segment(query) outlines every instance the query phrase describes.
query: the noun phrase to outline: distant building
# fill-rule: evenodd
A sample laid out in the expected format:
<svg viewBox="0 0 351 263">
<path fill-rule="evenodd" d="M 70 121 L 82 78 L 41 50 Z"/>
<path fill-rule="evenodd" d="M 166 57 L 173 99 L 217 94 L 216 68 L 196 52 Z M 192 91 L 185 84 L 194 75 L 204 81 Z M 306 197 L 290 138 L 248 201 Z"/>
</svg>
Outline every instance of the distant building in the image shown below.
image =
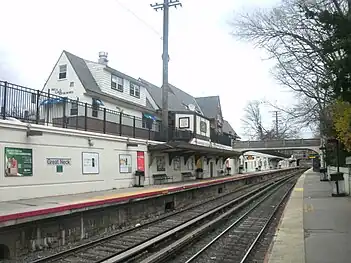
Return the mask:
<svg viewBox="0 0 351 263">
<path fill-rule="evenodd" d="M 108 63 L 108 54 L 101 51 L 97 62 L 84 59 L 63 50 L 44 86 L 43 91 L 54 97 L 41 102 L 45 107 L 41 114 L 41 118 L 50 119 L 47 123 L 54 123 L 55 113 L 64 111 L 67 125 L 83 126 L 83 118 L 88 117 L 88 130 L 101 130 L 102 120 L 109 122 L 107 129 L 114 131 L 119 129 L 111 124 L 121 121 L 123 126 L 136 126 L 136 134 L 141 134 L 143 129 L 146 130 L 150 129 L 154 132 L 159 132 L 160 126 L 162 101 L 160 88 L 141 78 L 136 79 L 110 67 Z M 228 146 L 232 146 L 232 141 L 238 137 L 228 122 L 223 119 L 219 96 L 196 98 L 170 84 L 169 101 L 169 128 L 181 131 L 189 131 L 197 137 L 196 144 L 216 143 Z M 121 120 L 116 120 L 116 114 L 123 113 Z M 69 104 L 61 102 L 63 97 L 70 100 Z M 180 132 L 171 134 L 176 140 Z M 103 113 L 102 108 L 107 108 L 107 113 Z M 87 110 L 82 106 L 88 103 Z M 55 121 L 61 123 L 60 117 Z M 62 98 L 54 98 L 55 95 Z"/>
</svg>

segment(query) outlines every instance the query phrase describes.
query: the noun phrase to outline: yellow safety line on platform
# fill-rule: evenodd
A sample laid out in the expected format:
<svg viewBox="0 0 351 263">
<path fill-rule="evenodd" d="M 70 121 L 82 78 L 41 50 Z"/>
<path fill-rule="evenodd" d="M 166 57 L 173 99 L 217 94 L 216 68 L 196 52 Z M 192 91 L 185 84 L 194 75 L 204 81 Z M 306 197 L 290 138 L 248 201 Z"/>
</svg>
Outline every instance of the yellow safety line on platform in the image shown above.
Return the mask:
<svg viewBox="0 0 351 263">
<path fill-rule="evenodd" d="M 302 192 L 303 190 L 303 188 L 299 187 L 301 188 L 295 188 L 294 191 L 298 192 Z"/>
<path fill-rule="evenodd" d="M 101 196 L 97 196 L 73 202 L 70 202 L 70 204 L 73 204 L 82 203 L 96 201 L 112 199 L 122 197 L 126 197 L 141 194 L 158 191 L 162 191 L 162 193 L 167 192 L 169 188 L 157 188 L 159 189 L 154 189 L 139 191 L 132 192 L 118 193 L 109 195 Z"/>
<path fill-rule="evenodd" d="M 108 195 L 101 196 L 97 196 L 85 199 L 67 203 L 63 202 L 66 204 L 76 204 L 88 202 L 104 200 L 112 199 L 121 197 L 125 197 L 132 196 L 138 194 L 142 194 L 152 192 L 160 192 L 163 194 L 168 194 L 169 190 L 180 186 L 170 186 L 172 187 L 162 188 L 153 188 L 149 190 L 138 191 L 132 192 L 119 193 Z M 205 184 L 210 182 L 214 182 L 222 179 L 224 178 L 221 178 L 217 180 L 206 180 L 196 183 L 199 185 Z M 240 177 L 242 176 L 238 176 L 236 177 Z M 188 185 L 183 185 L 186 186 Z"/>
</svg>

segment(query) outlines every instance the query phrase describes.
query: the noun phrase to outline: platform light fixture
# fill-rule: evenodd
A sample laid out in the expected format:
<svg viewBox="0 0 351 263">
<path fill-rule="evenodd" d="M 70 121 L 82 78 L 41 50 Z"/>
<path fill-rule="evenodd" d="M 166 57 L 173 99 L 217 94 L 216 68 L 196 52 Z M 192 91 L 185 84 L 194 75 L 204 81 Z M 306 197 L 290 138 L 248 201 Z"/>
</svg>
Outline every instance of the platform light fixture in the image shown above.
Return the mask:
<svg viewBox="0 0 351 263">
<path fill-rule="evenodd" d="M 88 140 L 88 145 L 92 147 L 93 145 L 94 147 L 94 142 L 92 138 L 89 137 Z"/>
<path fill-rule="evenodd" d="M 127 138 L 127 147 L 138 147 L 138 144 L 133 142 L 132 141 L 131 143 L 129 138 Z"/>
<path fill-rule="evenodd" d="M 32 130 L 31 128 L 32 128 L 30 124 L 28 124 L 26 133 L 27 135 L 27 137 L 34 136 L 42 136 L 43 134 L 43 132 L 41 131 Z"/>
</svg>

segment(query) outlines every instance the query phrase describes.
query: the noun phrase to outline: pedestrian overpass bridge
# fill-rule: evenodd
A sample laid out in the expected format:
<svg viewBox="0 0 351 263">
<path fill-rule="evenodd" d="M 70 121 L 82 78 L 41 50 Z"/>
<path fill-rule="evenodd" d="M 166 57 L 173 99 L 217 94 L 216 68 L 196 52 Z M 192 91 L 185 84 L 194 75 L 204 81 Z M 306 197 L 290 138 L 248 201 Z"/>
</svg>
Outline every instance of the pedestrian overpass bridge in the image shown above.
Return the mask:
<svg viewBox="0 0 351 263">
<path fill-rule="evenodd" d="M 235 141 L 233 146 L 234 150 L 242 152 L 253 151 L 257 151 L 278 150 L 296 150 L 307 149 L 315 151 L 316 153 L 320 152 L 319 148 L 321 147 L 321 141 L 318 137 L 314 139 L 301 139 L 279 140 L 254 141 Z"/>
</svg>

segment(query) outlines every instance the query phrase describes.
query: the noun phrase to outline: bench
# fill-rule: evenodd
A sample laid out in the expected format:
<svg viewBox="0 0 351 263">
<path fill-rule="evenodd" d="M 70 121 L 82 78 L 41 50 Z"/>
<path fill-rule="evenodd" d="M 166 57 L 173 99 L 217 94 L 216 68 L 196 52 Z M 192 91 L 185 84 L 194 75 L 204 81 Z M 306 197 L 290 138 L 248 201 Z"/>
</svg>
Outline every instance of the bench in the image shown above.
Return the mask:
<svg viewBox="0 0 351 263">
<path fill-rule="evenodd" d="M 182 181 L 184 181 L 188 179 L 195 179 L 195 175 L 191 172 L 183 172 L 181 173 L 182 177 Z"/>
<path fill-rule="evenodd" d="M 170 179 L 173 181 L 173 177 L 171 176 L 167 176 L 167 174 L 153 174 L 154 184 L 154 185 L 168 183 Z"/>
</svg>

